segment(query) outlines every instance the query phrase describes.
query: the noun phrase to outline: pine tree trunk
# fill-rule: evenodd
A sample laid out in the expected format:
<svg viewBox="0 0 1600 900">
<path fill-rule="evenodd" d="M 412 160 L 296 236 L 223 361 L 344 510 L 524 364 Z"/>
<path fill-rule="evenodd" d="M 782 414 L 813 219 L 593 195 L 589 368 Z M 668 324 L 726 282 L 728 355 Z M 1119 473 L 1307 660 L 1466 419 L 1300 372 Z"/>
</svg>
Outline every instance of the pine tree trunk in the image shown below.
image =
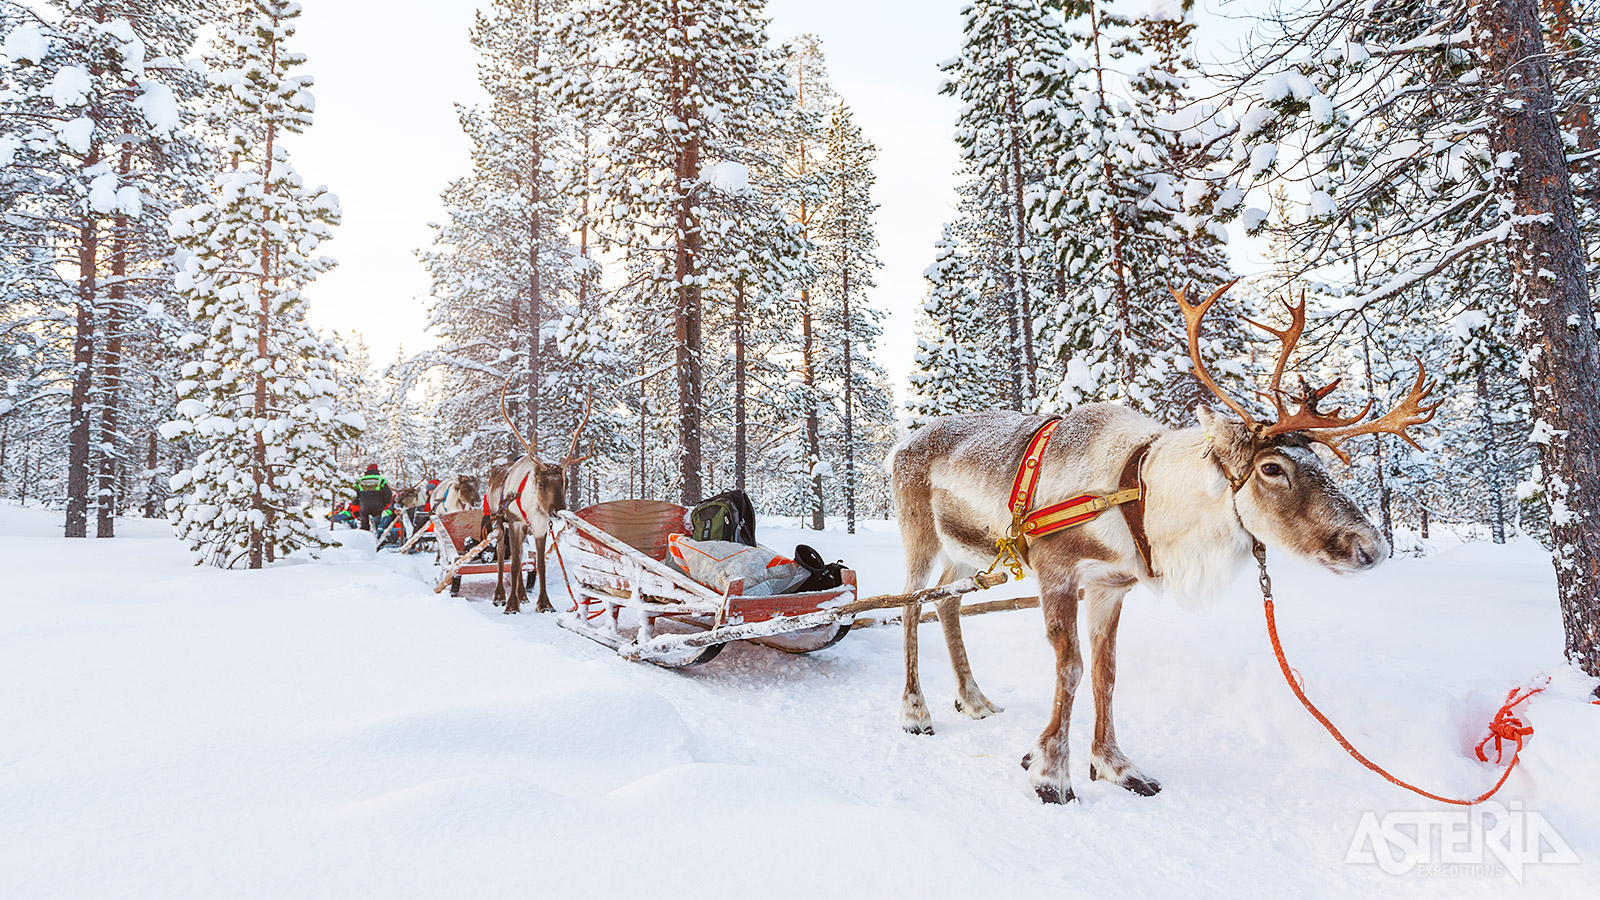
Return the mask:
<svg viewBox="0 0 1600 900">
<path fill-rule="evenodd" d="M 261 522 L 250 526 L 247 544 L 248 568 L 259 569 L 270 557 L 268 536 L 271 526 L 271 512 L 266 497 L 271 481 L 267 463 L 267 452 L 264 434 L 258 430 L 255 439 L 251 473 L 254 484 L 253 508 L 261 515 Z M 258 276 L 257 351 L 259 360 L 270 360 L 271 350 L 269 340 L 271 317 L 269 282 L 273 268 L 267 217 L 271 214 L 264 210 L 258 251 L 260 271 Z M 258 371 L 254 380 L 253 412 L 258 421 L 266 419 L 269 411 L 267 378 L 264 371 Z M 274 158 L 275 126 L 267 125 L 265 136 L 262 181 L 263 191 L 272 192 L 272 174 Z M 273 42 L 269 64 L 275 69 L 277 60 L 277 43 Z"/>
<path fill-rule="evenodd" d="M 1555 116 L 1549 62 L 1544 52 L 1537 0 L 1486 0 L 1475 7 L 1478 47 L 1497 92 L 1491 93 L 1489 147 L 1495 158 L 1516 160 L 1514 165 L 1500 170 L 1499 192 L 1511 196 L 1514 216 L 1509 242 L 1514 294 L 1522 317 L 1520 336 L 1527 354 L 1525 364 L 1536 417 L 1534 439 L 1538 444 L 1545 496 L 1550 509 L 1554 561 L 1569 658 L 1590 675 L 1600 676 L 1600 527 L 1600 411 L 1600 341 L 1585 277 L 1583 246 L 1577 227 L 1565 152 Z"/>
<path fill-rule="evenodd" d="M 1021 350 L 1021 314 L 1017 284 L 1017 272 L 1013 266 L 1008 265 L 1003 267 L 1005 282 L 1005 310 L 1009 336 L 1006 349 L 1011 401 L 1012 409 L 1019 412 L 1025 411 Z M 1003 197 L 1010 194 L 1009 171 L 1001 170 L 999 192 Z"/>
<path fill-rule="evenodd" d="M 541 235 L 541 207 L 540 177 L 543 159 L 540 129 L 543 123 L 536 112 L 528 130 L 534 135 L 528 176 L 531 213 L 529 227 L 529 316 L 530 326 L 527 338 L 527 373 L 528 445 L 537 453 L 539 448 L 542 329 L 543 302 L 539 250 Z M 542 7 L 536 0 L 532 5 L 533 23 L 540 24 Z M 536 84 L 531 93 L 531 107 L 538 111 L 539 91 Z M 540 59 L 536 43 L 531 64 L 536 70 Z"/>
<path fill-rule="evenodd" d="M 844 468 L 844 492 L 846 512 L 847 533 L 855 534 L 855 478 L 854 457 L 852 336 L 853 326 L 850 311 L 850 295 L 849 270 L 846 260 L 840 258 L 842 315 L 844 324 L 842 339 L 844 389 L 843 394 Z"/>
<path fill-rule="evenodd" d="M 746 279 L 741 275 L 737 281 L 733 317 L 734 368 L 734 415 L 735 419 L 734 448 L 735 487 L 741 491 L 746 491 L 747 443 L 747 408 L 745 322 L 746 310 L 745 303 Z"/>
<path fill-rule="evenodd" d="M 123 213 L 114 217 L 110 257 L 111 284 L 107 292 L 106 341 L 102 364 L 103 380 L 100 422 L 98 443 L 101 449 L 96 490 L 97 500 L 97 538 L 114 538 L 115 509 L 112 499 L 116 494 L 114 486 L 120 442 L 117 432 L 122 381 L 122 333 L 125 327 L 125 313 L 128 242 L 128 219 Z M 125 144 L 119 160 L 119 175 L 125 179 L 130 170 L 132 152 Z"/>
<path fill-rule="evenodd" d="M 699 280 L 703 239 L 694 193 L 700 174 L 701 140 L 696 135 L 680 147 L 674 164 L 680 198 L 676 204 L 674 273 L 676 305 L 676 333 L 675 354 L 678 394 L 678 429 L 681 503 L 690 507 L 702 499 L 701 397 L 702 291 Z M 683 72 L 681 59 L 675 56 L 673 65 L 678 71 L 672 104 L 679 121 L 697 120 L 698 115 Z M 683 26 L 693 25 L 693 17 L 684 17 Z"/>
<path fill-rule="evenodd" d="M 1036 368 L 1032 338 L 1031 290 L 1028 261 L 1023 258 L 1028 232 L 1026 209 L 1024 202 L 1024 178 L 1021 121 L 1014 57 L 1008 55 L 1006 61 L 1007 95 L 1007 120 L 1012 207 L 1015 240 L 1011 255 L 1016 291 L 1015 305 L 1020 319 L 1022 366 L 1020 384 L 1021 396 L 1018 411 L 1027 411 L 1033 407 L 1036 392 L 1034 383 Z M 1004 36 L 1008 48 L 1013 46 L 1012 28 L 1008 18 L 1004 27 Z"/>
<path fill-rule="evenodd" d="M 152 519 L 157 517 L 159 508 L 158 499 L 158 477 L 157 473 L 159 462 L 157 435 L 156 430 L 152 429 L 148 435 L 146 463 L 149 481 L 144 509 L 144 517 Z"/>
<path fill-rule="evenodd" d="M 98 228 L 94 219 L 86 217 L 80 225 L 78 239 L 78 266 L 79 274 L 76 325 L 73 348 L 73 383 L 70 400 L 71 420 L 70 424 L 65 538 L 86 538 L 88 496 L 89 492 L 91 395 L 93 382 L 97 282 Z M 86 167 L 96 165 L 99 156 L 92 151 L 85 161 Z"/>
<path fill-rule="evenodd" d="M 1109 154 L 1103 154 L 1102 175 L 1105 190 L 1112 193 L 1107 215 L 1108 238 L 1111 252 L 1116 310 L 1119 367 L 1125 393 L 1129 391 L 1135 380 L 1131 342 L 1131 299 L 1126 277 L 1123 242 L 1123 224 L 1115 190 L 1116 174 Z M 1102 117 L 1102 125 L 1108 127 L 1112 119 L 1110 105 L 1106 92 L 1100 42 L 1102 37 L 1097 4 L 1089 3 L 1094 48 L 1097 107 Z"/>
<path fill-rule="evenodd" d="M 820 460 L 820 424 L 815 391 L 814 340 L 814 326 L 809 289 L 803 289 L 801 293 L 803 338 L 802 353 L 802 373 L 805 392 L 807 456 L 811 486 L 811 509 L 812 529 L 821 531 L 824 527 L 822 478 L 818 468 Z"/>
<path fill-rule="evenodd" d="M 1476 379 L 1476 390 L 1478 402 L 1483 419 L 1483 467 L 1489 487 L 1492 516 L 1491 523 L 1493 543 L 1504 544 L 1506 540 L 1506 517 L 1503 476 L 1497 452 L 1497 438 L 1486 369 L 1480 364 Z"/>
</svg>

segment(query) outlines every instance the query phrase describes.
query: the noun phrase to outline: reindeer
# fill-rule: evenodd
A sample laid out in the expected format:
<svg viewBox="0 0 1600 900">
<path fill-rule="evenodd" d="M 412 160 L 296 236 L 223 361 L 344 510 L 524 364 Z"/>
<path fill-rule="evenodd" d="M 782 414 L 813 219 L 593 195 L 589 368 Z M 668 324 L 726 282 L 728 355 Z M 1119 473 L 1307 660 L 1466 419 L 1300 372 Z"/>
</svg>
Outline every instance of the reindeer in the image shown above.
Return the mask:
<svg viewBox="0 0 1600 900">
<path fill-rule="evenodd" d="M 1311 445 L 1321 442 L 1348 463 L 1342 443 L 1357 434 L 1395 434 L 1416 446 L 1405 428 L 1429 421 L 1437 404 L 1421 405 L 1432 389 L 1421 370 L 1406 400 L 1384 417 L 1362 423 L 1372 403 L 1352 417 L 1319 413 L 1316 405 L 1339 384 L 1302 389 L 1291 412 L 1280 388 L 1284 367 L 1303 330 L 1305 303 L 1289 304 L 1291 325 L 1282 332 L 1251 322 L 1278 337 L 1281 348 L 1266 396 L 1278 410 L 1276 421 L 1260 422 L 1221 389 L 1206 370 L 1197 346 L 1204 315 L 1233 284 L 1229 282 L 1197 305 L 1173 289 L 1186 320 L 1189 351 L 1197 377 L 1238 419 L 1197 407 L 1198 426 L 1173 430 L 1118 404 L 1087 404 L 1063 417 L 1037 463 L 1030 508 L 1047 512 L 1054 503 L 1083 494 L 1138 496 L 1116 515 L 1103 515 L 1079 526 L 1029 538 L 1008 503 L 1020 464 L 1046 417 L 1009 412 L 971 413 L 936 420 L 903 443 L 891 457 L 890 468 L 907 562 L 907 593 L 924 587 L 942 561 L 941 584 L 991 566 L 1001 539 L 1019 539 L 1019 562 L 1038 575 L 1047 636 L 1057 656 L 1052 718 L 1021 764 L 1041 801 L 1062 804 L 1074 799 L 1068 767 L 1068 733 L 1073 700 L 1082 675 L 1077 620 L 1080 601 L 1087 605 L 1095 715 L 1089 778 L 1105 780 L 1145 797 L 1158 793 L 1161 784 L 1134 765 L 1119 747 L 1112 716 L 1116 638 L 1123 598 L 1136 583 L 1171 592 L 1183 602 L 1205 601 L 1230 585 L 1261 540 L 1342 574 L 1368 570 L 1387 557 L 1388 547 L 1362 512 L 1334 483 Z M 962 639 L 958 598 L 936 607 L 957 681 L 956 710 L 982 719 L 1002 709 L 984 696 L 973 677 Z M 904 617 L 906 677 L 900 722 L 907 733 L 932 734 L 932 725 L 918 677 L 917 610 L 907 606 Z"/>
<path fill-rule="evenodd" d="M 588 457 L 576 457 L 579 438 L 588 420 L 592 406 L 592 392 L 586 399 L 583 417 L 573 435 L 568 453 L 561 463 L 543 463 L 532 447 L 518 435 L 526 454 L 513 462 L 492 467 L 488 483 L 487 502 L 491 518 L 499 534 L 496 547 L 498 570 L 494 603 L 508 614 L 518 613 L 527 598 L 527 586 L 521 577 L 522 555 L 527 537 L 532 534 L 535 540 L 536 566 L 532 577 L 539 581 L 536 612 L 554 612 L 554 607 L 549 600 L 545 572 L 548 535 L 553 514 L 566 509 L 565 469 Z M 505 559 L 509 553 L 512 584 L 509 596 L 505 588 Z M 511 422 L 505 411 L 505 390 L 502 386 L 502 413 L 510 427 Z"/>
<path fill-rule="evenodd" d="M 480 482 L 478 477 L 464 474 L 458 474 L 452 479 L 441 481 L 433 490 L 430 500 L 434 514 L 440 516 L 467 511 L 478 508 L 481 502 Z"/>
</svg>

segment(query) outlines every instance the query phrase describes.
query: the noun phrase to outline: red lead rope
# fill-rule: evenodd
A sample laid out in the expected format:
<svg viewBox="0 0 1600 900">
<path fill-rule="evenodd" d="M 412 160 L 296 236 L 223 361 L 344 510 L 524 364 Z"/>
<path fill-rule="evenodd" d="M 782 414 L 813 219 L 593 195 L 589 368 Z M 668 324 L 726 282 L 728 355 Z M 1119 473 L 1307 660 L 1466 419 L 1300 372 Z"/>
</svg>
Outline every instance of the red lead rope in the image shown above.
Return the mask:
<svg viewBox="0 0 1600 900">
<path fill-rule="evenodd" d="M 1484 748 L 1491 739 L 1496 743 L 1496 764 L 1500 764 L 1502 757 L 1502 741 L 1512 742 L 1511 756 L 1497 782 L 1486 792 L 1472 799 L 1459 799 L 1441 796 L 1417 787 L 1396 777 L 1361 754 L 1308 698 L 1286 659 L 1277 631 L 1269 584 L 1264 577 L 1264 608 L 1269 637 L 1279 665 L 1289 686 L 1301 703 L 1350 755 L 1369 769 L 1394 784 L 1427 798 L 1449 804 L 1471 806 L 1488 799 L 1500 790 L 1517 764 L 1524 738 L 1533 733 L 1533 728 L 1522 721 L 1515 713 L 1516 707 L 1544 689 L 1537 686 L 1523 691 L 1513 689 L 1489 725 L 1489 734 L 1476 747 L 1478 759 L 1488 763 Z"/>
</svg>

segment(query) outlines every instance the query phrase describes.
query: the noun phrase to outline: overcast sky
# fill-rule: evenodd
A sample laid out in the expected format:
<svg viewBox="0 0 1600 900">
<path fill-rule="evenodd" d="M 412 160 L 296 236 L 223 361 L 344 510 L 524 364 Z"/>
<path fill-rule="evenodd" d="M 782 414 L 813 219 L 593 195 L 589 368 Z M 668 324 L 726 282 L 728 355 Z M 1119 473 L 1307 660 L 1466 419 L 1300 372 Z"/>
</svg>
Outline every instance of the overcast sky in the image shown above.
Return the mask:
<svg viewBox="0 0 1600 900">
<path fill-rule="evenodd" d="M 414 253 L 432 239 L 426 223 L 443 217 L 438 191 L 468 169 L 468 146 L 456 122 L 453 103 L 476 101 L 475 58 L 468 40 L 473 3 L 410 0 L 305 0 L 296 47 L 310 57 L 304 70 L 316 77 L 316 125 L 288 145 L 305 180 L 328 185 L 341 199 L 345 219 L 326 250 L 341 266 L 318 280 L 310 292 L 313 322 L 346 332 L 359 329 L 370 345 L 375 363 L 388 363 L 402 344 L 409 353 L 432 343 L 424 328 L 429 282 Z M 774 41 L 811 31 L 822 38 L 835 88 L 854 109 L 866 135 L 880 147 L 875 198 L 881 206 L 876 220 L 882 266 L 872 303 L 889 314 L 878 356 L 896 383 L 902 385 L 913 355 L 915 312 L 925 292 L 922 278 L 942 223 L 953 216 L 956 154 L 952 133 L 956 103 L 937 94 L 938 63 L 959 50 L 961 0 L 771 0 L 768 7 Z M 1142 12 L 1150 0 L 1128 0 L 1129 13 Z M 1214 20 L 1202 14 L 1202 30 Z"/>
</svg>

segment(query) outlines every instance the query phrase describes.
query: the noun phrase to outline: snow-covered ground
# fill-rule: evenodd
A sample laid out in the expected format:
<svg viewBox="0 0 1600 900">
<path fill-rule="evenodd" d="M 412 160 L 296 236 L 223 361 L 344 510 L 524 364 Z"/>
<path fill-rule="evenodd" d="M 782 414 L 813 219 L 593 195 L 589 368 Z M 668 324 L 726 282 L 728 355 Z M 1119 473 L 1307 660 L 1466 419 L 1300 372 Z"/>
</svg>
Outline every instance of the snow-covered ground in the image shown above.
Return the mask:
<svg viewBox="0 0 1600 900">
<path fill-rule="evenodd" d="M 981 686 L 1006 712 L 974 722 L 951 709 L 952 680 L 936 626 L 925 625 L 923 673 L 938 734 L 911 737 L 898 730 L 899 629 L 859 628 L 838 646 L 806 657 L 738 644 L 701 669 L 671 671 L 629 662 L 538 615 L 500 616 L 479 584 L 465 600 L 431 593 L 425 561 L 351 547 L 255 573 L 194 568 L 162 524 L 123 521 L 117 541 L 63 541 L 55 513 L 0 505 L 0 898 L 789 897 L 1135 897 L 1592 896 L 1600 867 L 1600 708 L 1584 701 L 1593 684 L 1565 665 L 1548 559 L 1536 545 L 1441 544 L 1425 559 L 1399 559 L 1370 575 L 1344 580 L 1276 558 L 1274 571 L 1283 641 L 1313 695 L 1368 755 L 1433 790 L 1471 796 L 1493 781 L 1494 770 L 1469 758 L 1483 721 L 1511 686 L 1545 672 L 1554 684 L 1527 709 L 1536 733 L 1500 800 L 1520 824 L 1538 819 L 1582 861 L 1506 869 L 1423 867 L 1398 876 L 1346 856 L 1367 812 L 1392 825 L 1442 811 L 1357 767 L 1303 710 L 1281 681 L 1264 634 L 1253 578 L 1242 578 L 1219 608 L 1196 614 L 1139 591 L 1130 597 L 1121 628 L 1118 730 L 1124 750 L 1166 789 L 1146 799 L 1088 779 L 1089 691 L 1080 691 L 1072 753 L 1078 804 L 1050 808 L 1037 803 L 1017 762 L 1047 718 L 1053 665 L 1036 609 L 967 620 L 968 645 Z M 803 532 L 767 522 L 761 540 L 781 549 L 803 540 L 859 569 L 866 593 L 898 591 L 903 570 L 894 526 L 867 522 L 861 535 Z"/>
</svg>

